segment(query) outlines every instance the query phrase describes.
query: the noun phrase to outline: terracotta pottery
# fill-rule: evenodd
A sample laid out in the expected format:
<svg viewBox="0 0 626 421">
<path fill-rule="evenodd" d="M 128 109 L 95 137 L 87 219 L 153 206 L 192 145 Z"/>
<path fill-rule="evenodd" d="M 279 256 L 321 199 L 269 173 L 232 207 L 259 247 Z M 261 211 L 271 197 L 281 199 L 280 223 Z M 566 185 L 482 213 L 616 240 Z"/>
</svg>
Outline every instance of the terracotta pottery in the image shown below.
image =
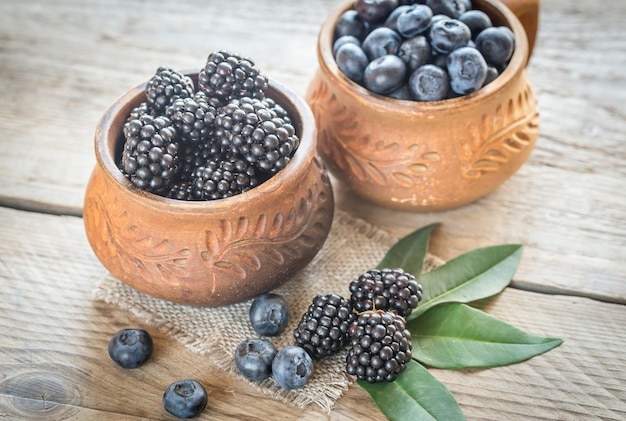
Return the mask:
<svg viewBox="0 0 626 421">
<path fill-rule="evenodd" d="M 339 70 L 332 55 L 333 29 L 341 13 L 353 7 L 353 1 L 346 2 L 322 25 L 318 41 L 318 58 L 320 66 L 307 92 L 307 99 L 317 120 L 319 149 L 331 172 L 360 197 L 384 207 L 412 211 L 436 211 L 454 208 L 470 203 L 492 191 L 515 173 L 528 158 L 538 137 L 539 119 L 537 102 L 525 71 L 530 52 L 526 30 L 534 37 L 537 27 L 538 1 L 512 1 L 529 26 L 525 28 L 511 10 L 498 0 L 474 0 L 474 8 L 487 12 L 496 26 L 504 25 L 513 30 L 516 38 L 516 48 L 508 67 L 491 83 L 472 94 L 457 98 L 430 102 L 404 101 L 381 96 L 369 91 L 350 80 Z"/>
<path fill-rule="evenodd" d="M 139 291 L 170 301 L 189 305 L 218 306 L 243 301 L 276 288 L 309 263 L 323 245 L 331 226 L 334 208 L 333 194 L 326 170 L 316 150 L 317 134 L 312 114 L 306 102 L 285 86 L 270 80 L 267 94 L 289 112 L 301 142 L 290 163 L 266 182 L 242 194 L 219 200 L 192 202 L 165 198 L 135 188 L 117 167 L 123 144 L 122 127 L 131 109 L 144 101 L 144 84 L 131 89 L 116 100 L 100 120 L 95 135 L 95 150 L 97 162 L 87 187 L 84 206 L 84 222 L 88 240 L 96 255 L 112 275 Z M 186 72 L 194 79 L 198 73 Z"/>
</svg>

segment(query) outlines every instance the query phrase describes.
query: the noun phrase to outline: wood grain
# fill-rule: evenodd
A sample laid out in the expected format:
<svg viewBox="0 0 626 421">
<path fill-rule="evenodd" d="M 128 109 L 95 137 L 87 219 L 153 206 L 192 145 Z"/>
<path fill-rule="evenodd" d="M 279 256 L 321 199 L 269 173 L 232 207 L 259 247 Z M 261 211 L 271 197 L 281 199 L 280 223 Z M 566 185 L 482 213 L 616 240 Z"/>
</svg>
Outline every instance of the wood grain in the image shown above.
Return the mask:
<svg viewBox="0 0 626 421">
<path fill-rule="evenodd" d="M 200 419 L 229 420 L 275 419 L 277 413 L 284 419 L 318 420 L 384 419 L 365 393 L 354 384 L 328 415 L 313 405 L 302 409 L 287 406 L 257 392 L 234 377 L 216 368 L 208 357 L 195 354 L 179 343 L 115 307 L 93 300 L 91 294 L 104 270 L 88 247 L 81 218 L 48 215 L 0 208 L 0 277 L 3 287 L 0 291 L 0 418 L 76 420 L 83 419 L 170 419 L 159 404 L 163 390 L 172 381 L 189 377 L 197 378 L 207 389 L 211 403 Z M 486 370 L 432 371 L 453 393 L 469 420 L 492 419 L 623 419 L 626 415 L 626 359 L 622 351 L 626 338 L 626 314 L 622 305 L 597 302 L 588 298 L 546 295 L 508 288 L 501 296 L 477 303 L 478 307 L 516 326 L 538 335 L 563 338 L 565 342 L 558 348 L 521 364 Z M 144 327 L 154 335 L 155 351 L 149 363 L 136 370 L 122 370 L 109 359 L 106 349 L 108 341 L 117 330 L 127 327 Z"/>
</svg>

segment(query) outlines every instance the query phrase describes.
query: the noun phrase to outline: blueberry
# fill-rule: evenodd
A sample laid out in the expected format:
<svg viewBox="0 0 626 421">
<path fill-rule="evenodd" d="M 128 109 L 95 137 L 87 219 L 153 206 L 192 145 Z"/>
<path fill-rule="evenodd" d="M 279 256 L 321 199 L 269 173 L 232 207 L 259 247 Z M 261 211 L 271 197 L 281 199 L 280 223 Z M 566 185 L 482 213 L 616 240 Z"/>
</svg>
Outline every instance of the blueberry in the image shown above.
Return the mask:
<svg viewBox="0 0 626 421">
<path fill-rule="evenodd" d="M 362 83 L 365 69 L 369 62 L 365 52 L 357 45 L 349 43 L 341 46 L 337 52 L 335 59 L 340 70 L 350 79 L 358 83 Z"/>
<path fill-rule="evenodd" d="M 432 52 L 430 44 L 425 36 L 421 35 L 418 35 L 403 42 L 400 47 L 397 54 L 406 64 L 409 71 L 413 71 L 419 67 L 430 62 L 432 59 Z"/>
<path fill-rule="evenodd" d="M 407 83 L 403 83 L 401 87 L 387 94 L 388 97 L 401 100 L 413 100 L 413 98 L 411 92 Z"/>
<path fill-rule="evenodd" d="M 487 63 L 481 54 L 477 49 L 469 47 L 463 47 L 453 51 L 448 57 L 447 67 L 450 78 L 450 85 L 453 91 L 463 95 L 471 93 L 479 89 L 483 86 L 487 76 Z"/>
<path fill-rule="evenodd" d="M 150 357 L 153 351 L 153 342 L 151 336 L 147 331 L 140 329 L 124 329 L 117 332 L 110 340 L 108 346 L 108 353 L 112 360 L 122 367 L 128 369 L 134 369 L 144 364 Z"/>
<path fill-rule="evenodd" d="M 397 7 L 392 11 L 384 22 L 383 26 L 387 27 L 397 32 L 398 31 L 397 24 L 397 20 L 400 15 L 405 11 L 411 8 L 411 5 L 402 5 Z"/>
<path fill-rule="evenodd" d="M 405 81 L 407 70 L 406 65 L 402 59 L 395 55 L 386 55 L 370 62 L 364 72 L 364 86 L 368 89 L 372 91 L 383 95 L 391 92 L 399 88 Z"/>
<path fill-rule="evenodd" d="M 270 341 L 263 339 L 248 339 L 241 342 L 237 347 L 234 354 L 235 365 L 239 373 L 245 377 L 252 380 L 263 380 L 269 377 L 272 373 L 272 362 L 277 352 L 276 348 Z"/>
<path fill-rule="evenodd" d="M 497 66 L 507 63 L 513 54 L 514 46 L 514 37 L 511 37 L 511 33 L 502 27 L 493 27 L 483 30 L 476 38 L 476 46 L 488 63 Z"/>
<path fill-rule="evenodd" d="M 249 310 L 249 316 L 252 327 L 259 335 L 268 336 L 276 336 L 285 328 L 289 320 L 289 311 L 287 302 L 282 296 L 271 293 L 266 293 L 255 298 L 252 303 Z"/>
<path fill-rule="evenodd" d="M 499 72 L 497 68 L 491 65 L 487 67 L 487 74 L 484 84 L 483 82 L 483 86 L 485 86 L 495 80 L 499 74 Z"/>
<path fill-rule="evenodd" d="M 333 56 L 335 57 L 339 48 L 344 45 L 350 43 L 354 44 L 360 47 L 361 46 L 361 42 L 359 39 L 352 35 L 345 35 L 336 39 L 333 44 L 332 51 Z"/>
<path fill-rule="evenodd" d="M 469 10 L 459 16 L 458 20 L 466 24 L 470 28 L 472 39 L 475 39 L 478 34 L 485 29 L 493 26 L 491 20 L 488 15 L 484 12 L 480 10 L 475 9 L 473 10 Z"/>
<path fill-rule="evenodd" d="M 342 13 L 335 25 L 334 32 L 334 39 L 338 39 L 342 36 L 349 35 L 353 36 L 360 40 L 364 38 L 367 32 L 367 26 L 360 18 L 355 10 L 348 10 Z"/>
<path fill-rule="evenodd" d="M 467 10 L 471 8 L 471 3 L 469 3 L 465 0 L 427 0 L 426 5 L 432 9 L 433 14 L 443 14 L 452 18 L 456 19 Z"/>
<path fill-rule="evenodd" d="M 410 38 L 422 33 L 430 26 L 433 15 L 432 10 L 427 6 L 419 4 L 415 4 L 401 14 L 397 19 L 397 29 L 400 34 L 406 38 Z"/>
<path fill-rule="evenodd" d="M 431 46 L 439 53 L 449 53 L 457 48 L 466 46 L 471 39 L 471 32 L 468 26 L 462 22 L 456 19 L 449 19 L 441 19 L 431 24 L 430 33 Z"/>
<path fill-rule="evenodd" d="M 383 26 L 375 29 L 367 35 L 362 44 L 362 47 L 367 56 L 370 61 L 388 54 L 396 54 L 402 42 L 402 38 L 398 33 L 391 29 Z"/>
<path fill-rule="evenodd" d="M 206 406 L 208 401 L 208 397 L 205 389 L 199 382 L 193 379 L 186 379 L 174 382 L 167 387 L 164 393 L 162 400 L 163 407 L 171 414 L 177 417 L 186 419 L 199 416 Z"/>
<path fill-rule="evenodd" d="M 279 351 L 274 358 L 272 365 L 272 374 L 275 381 L 284 389 L 296 389 L 305 385 L 312 375 L 314 369 L 313 360 L 303 348 L 296 346 L 287 346 Z"/>
<path fill-rule="evenodd" d="M 420 101 L 433 101 L 445 99 L 448 95 L 449 91 L 449 78 L 447 73 L 444 69 L 432 64 L 426 64 L 414 71 L 409 78 L 408 86 L 414 99 Z"/>
<path fill-rule="evenodd" d="M 374 23 L 379 23 L 384 22 L 389 15 L 398 5 L 398 0 L 356 0 L 354 7 L 363 22 Z"/>
</svg>

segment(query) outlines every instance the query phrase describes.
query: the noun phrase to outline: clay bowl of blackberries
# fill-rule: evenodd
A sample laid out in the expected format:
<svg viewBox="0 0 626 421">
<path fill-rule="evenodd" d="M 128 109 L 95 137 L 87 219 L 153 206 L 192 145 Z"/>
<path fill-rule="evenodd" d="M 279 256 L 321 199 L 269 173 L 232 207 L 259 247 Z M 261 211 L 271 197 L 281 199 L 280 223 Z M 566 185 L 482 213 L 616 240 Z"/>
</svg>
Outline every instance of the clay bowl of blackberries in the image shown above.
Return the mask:
<svg viewBox="0 0 626 421">
<path fill-rule="evenodd" d="M 145 82 L 123 93 L 106 111 L 97 125 L 95 136 L 96 165 L 87 186 L 84 204 L 84 223 L 88 240 L 95 254 L 112 275 L 134 289 L 161 299 L 194 306 L 219 306 L 243 301 L 273 289 L 286 281 L 309 263 L 323 245 L 331 226 L 334 207 L 333 193 L 326 170 L 318 154 L 315 122 L 308 104 L 289 88 L 263 75 L 249 58 L 225 51 L 210 53 L 204 67 L 198 71 L 180 72 L 165 66 L 145 78 Z"/>
<path fill-rule="evenodd" d="M 406 211 L 425 212 L 447 210 L 468 204 L 490 193 L 517 172 L 533 150 L 538 135 L 539 119 L 537 102 L 525 69 L 531 54 L 529 39 L 533 42 L 537 28 L 538 4 L 536 0 L 508 0 L 513 10 L 497 0 L 430 0 L 418 2 L 391 0 L 357 0 L 344 3 L 322 25 L 318 40 L 319 67 L 309 87 L 306 98 L 317 120 L 319 150 L 331 173 L 356 195 L 383 207 Z"/>
</svg>

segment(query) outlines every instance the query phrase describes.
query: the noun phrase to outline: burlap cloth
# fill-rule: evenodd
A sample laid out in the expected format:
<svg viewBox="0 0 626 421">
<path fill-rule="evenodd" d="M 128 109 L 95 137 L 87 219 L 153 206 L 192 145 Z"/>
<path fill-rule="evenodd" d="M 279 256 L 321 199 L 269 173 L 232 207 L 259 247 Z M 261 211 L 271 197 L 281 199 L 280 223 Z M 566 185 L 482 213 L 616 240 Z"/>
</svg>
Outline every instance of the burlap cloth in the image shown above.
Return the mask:
<svg viewBox="0 0 626 421">
<path fill-rule="evenodd" d="M 217 308 L 194 307 L 176 304 L 155 298 L 132 289 L 107 273 L 98 283 L 93 298 L 119 307 L 130 312 L 151 326 L 175 338 L 192 351 L 210 357 L 216 365 L 266 394 L 287 404 L 302 407 L 315 403 L 328 412 L 354 380 L 345 371 L 346 350 L 334 356 L 315 362 L 314 375 L 303 388 L 289 391 L 281 389 L 271 378 L 260 382 L 248 381 L 236 371 L 233 357 L 235 349 L 241 341 L 258 336 L 250 326 L 248 312 L 251 301 Z M 337 209 L 329 235 L 323 247 L 310 264 L 292 279 L 274 291 L 284 296 L 289 304 L 291 319 L 285 331 L 278 337 L 270 338 L 278 349 L 294 343 L 292 332 L 314 297 L 321 294 L 336 293 L 349 298 L 348 283 L 363 272 L 376 266 L 388 250 L 397 240 L 386 232 Z M 429 270 L 442 262 L 430 254 L 425 261 L 425 270 Z"/>
</svg>

